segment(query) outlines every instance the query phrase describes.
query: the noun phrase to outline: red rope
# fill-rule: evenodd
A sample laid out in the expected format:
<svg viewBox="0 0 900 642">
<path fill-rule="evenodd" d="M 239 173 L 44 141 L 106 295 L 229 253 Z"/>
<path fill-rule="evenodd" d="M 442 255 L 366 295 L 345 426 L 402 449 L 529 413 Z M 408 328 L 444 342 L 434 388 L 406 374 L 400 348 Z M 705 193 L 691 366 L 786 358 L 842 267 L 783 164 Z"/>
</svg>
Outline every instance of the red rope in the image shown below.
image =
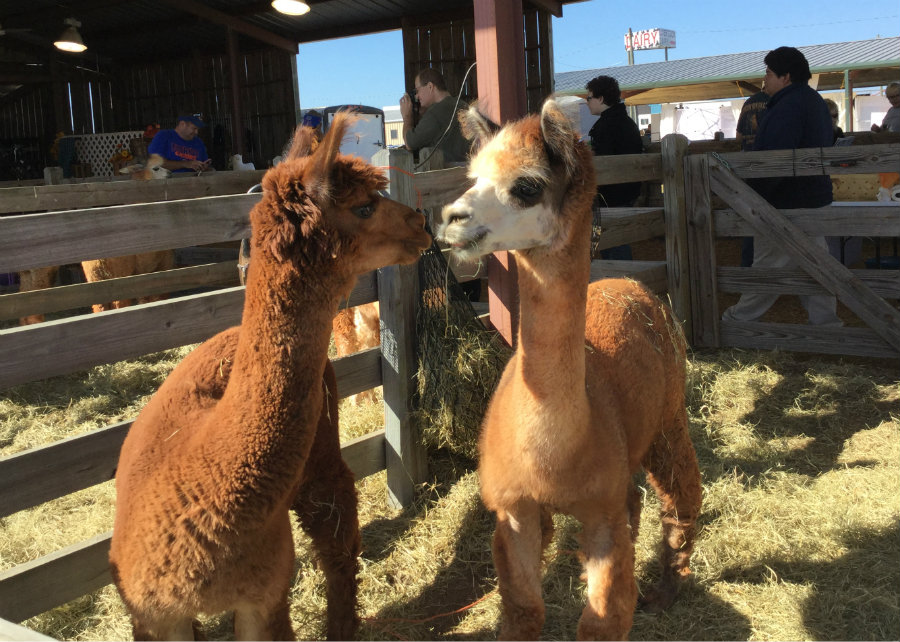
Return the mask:
<svg viewBox="0 0 900 642">
<path fill-rule="evenodd" d="M 413 186 L 416 193 L 416 209 L 421 211 L 422 204 L 423 202 L 421 194 L 419 190 L 415 185 L 415 174 L 407 170 L 398 167 L 392 166 L 382 166 L 386 169 L 394 170 L 402 173 L 407 175 L 413 179 Z"/>
<path fill-rule="evenodd" d="M 362 620 L 371 624 L 379 624 L 383 625 L 382 630 L 393 635 L 400 640 L 407 640 L 390 629 L 389 624 L 394 623 L 417 624 L 422 624 L 437 619 L 465 612 L 497 592 L 497 588 L 494 589 L 471 603 L 467 605 L 451 611 L 437 614 L 427 617 L 419 619 L 362 617 Z"/>
<path fill-rule="evenodd" d="M 407 642 L 407 639 L 399 635 L 389 626 L 391 623 L 420 624 L 426 623 L 433 620 L 462 613 L 472 608 L 498 591 L 495 587 L 494 589 L 467 605 L 451 611 L 437 614 L 427 617 L 418 619 L 396 618 L 387 618 L 365 617 L 361 618 L 362 621 L 375 625 L 383 625 L 381 628 L 383 632 L 391 634 L 399 640 Z M 565 555 L 578 556 L 578 551 L 569 549 L 559 549 L 550 561 L 561 555 Z"/>
</svg>

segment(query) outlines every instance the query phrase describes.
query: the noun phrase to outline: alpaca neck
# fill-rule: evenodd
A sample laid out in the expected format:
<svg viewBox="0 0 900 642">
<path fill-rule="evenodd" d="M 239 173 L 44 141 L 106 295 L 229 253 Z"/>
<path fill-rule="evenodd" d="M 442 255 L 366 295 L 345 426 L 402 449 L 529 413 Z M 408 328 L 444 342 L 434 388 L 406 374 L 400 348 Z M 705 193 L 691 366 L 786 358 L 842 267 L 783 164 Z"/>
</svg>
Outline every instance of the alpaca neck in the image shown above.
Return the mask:
<svg viewBox="0 0 900 642">
<path fill-rule="evenodd" d="M 241 329 L 231 377 L 222 400 L 223 406 L 238 411 L 237 434 L 227 435 L 233 445 L 229 449 L 237 460 L 231 463 L 267 477 L 265 487 L 275 494 L 288 490 L 295 483 L 310 448 L 322 408 L 323 388 L 322 379 L 326 361 L 332 320 L 337 312 L 340 296 L 351 288 L 354 278 L 325 269 L 300 271 L 294 266 L 267 260 L 256 247 L 247 288 Z"/>
<path fill-rule="evenodd" d="M 520 308 L 517 352 L 522 378 L 536 398 L 543 400 L 561 399 L 568 403 L 584 389 L 585 365 L 585 310 L 590 267 L 588 243 L 584 252 L 572 252 L 579 243 L 574 243 L 558 252 L 537 252 L 517 254 Z"/>
</svg>

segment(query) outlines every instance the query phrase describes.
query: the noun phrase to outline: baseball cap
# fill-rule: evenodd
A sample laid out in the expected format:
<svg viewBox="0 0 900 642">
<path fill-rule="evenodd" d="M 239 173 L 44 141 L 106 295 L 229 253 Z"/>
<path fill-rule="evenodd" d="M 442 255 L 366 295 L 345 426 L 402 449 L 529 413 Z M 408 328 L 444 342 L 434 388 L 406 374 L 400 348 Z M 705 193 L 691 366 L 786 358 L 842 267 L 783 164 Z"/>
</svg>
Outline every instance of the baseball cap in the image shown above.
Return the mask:
<svg viewBox="0 0 900 642">
<path fill-rule="evenodd" d="M 199 114 L 193 114 L 191 115 L 185 115 L 179 116 L 176 122 L 184 121 L 192 124 L 199 128 L 205 127 L 205 124 L 201 118 Z"/>
<path fill-rule="evenodd" d="M 316 128 L 322 123 L 322 117 L 316 112 L 312 111 L 305 114 L 302 120 L 302 125 L 314 128 Z"/>
</svg>

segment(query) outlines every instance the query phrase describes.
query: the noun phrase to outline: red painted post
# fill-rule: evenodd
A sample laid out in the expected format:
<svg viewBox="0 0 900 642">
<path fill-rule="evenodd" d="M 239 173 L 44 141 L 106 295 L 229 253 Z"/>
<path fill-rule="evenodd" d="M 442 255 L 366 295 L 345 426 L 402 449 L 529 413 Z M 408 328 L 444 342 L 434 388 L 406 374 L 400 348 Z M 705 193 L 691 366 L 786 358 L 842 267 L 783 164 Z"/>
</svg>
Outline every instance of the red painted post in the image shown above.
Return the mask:
<svg viewBox="0 0 900 642">
<path fill-rule="evenodd" d="M 523 18 L 521 0 L 474 0 L 475 36 L 479 105 L 482 112 L 496 122 L 501 123 L 526 115 L 525 68 Z M 517 324 L 518 301 L 517 280 L 514 258 L 506 252 L 498 252 L 488 258 L 489 305 L 491 322 L 509 344 L 513 345 Z"/>
</svg>

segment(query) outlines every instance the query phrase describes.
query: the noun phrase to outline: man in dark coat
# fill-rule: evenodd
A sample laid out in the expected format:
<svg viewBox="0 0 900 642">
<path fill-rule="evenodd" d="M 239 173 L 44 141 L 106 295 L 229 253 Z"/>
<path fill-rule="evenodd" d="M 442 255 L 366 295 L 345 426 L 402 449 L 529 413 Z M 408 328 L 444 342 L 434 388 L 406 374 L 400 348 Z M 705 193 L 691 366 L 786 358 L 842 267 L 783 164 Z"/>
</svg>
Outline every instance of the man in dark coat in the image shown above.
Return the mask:
<svg viewBox="0 0 900 642">
<path fill-rule="evenodd" d="M 811 76 L 807 60 L 799 50 L 791 47 L 781 47 L 768 53 L 764 60 L 766 65 L 765 88 L 770 98 L 762 114 L 752 151 L 831 147 L 833 143 L 833 128 L 828 108 L 819 94 L 807 84 Z M 774 177 L 749 180 L 749 184 L 775 208 L 782 209 L 823 207 L 832 203 L 832 183 L 827 175 Z M 754 321 L 761 317 L 778 298 L 778 294 L 753 294 L 747 293 L 733 306 L 724 311 L 723 320 L 742 321 Z M 807 311 L 810 325 L 842 326 L 836 314 L 836 299 L 832 296 L 817 295 L 799 297 Z M 793 264 L 780 246 L 764 237 L 756 236 L 754 244 L 753 267 L 784 267 Z M 812 237 L 814 243 L 827 250 L 825 237 Z"/>
<path fill-rule="evenodd" d="M 589 81 L 586 86 L 588 93 L 586 101 L 591 114 L 600 116 L 588 133 L 595 156 L 643 153 L 643 143 L 638 127 L 628 115 L 616 79 L 609 76 L 598 76 Z M 632 207 L 640 194 L 641 182 L 634 182 L 599 186 L 597 192 L 597 205 L 602 208 L 607 207 Z M 624 245 L 601 251 L 601 257 L 605 259 L 632 259 L 630 246 Z"/>
</svg>

